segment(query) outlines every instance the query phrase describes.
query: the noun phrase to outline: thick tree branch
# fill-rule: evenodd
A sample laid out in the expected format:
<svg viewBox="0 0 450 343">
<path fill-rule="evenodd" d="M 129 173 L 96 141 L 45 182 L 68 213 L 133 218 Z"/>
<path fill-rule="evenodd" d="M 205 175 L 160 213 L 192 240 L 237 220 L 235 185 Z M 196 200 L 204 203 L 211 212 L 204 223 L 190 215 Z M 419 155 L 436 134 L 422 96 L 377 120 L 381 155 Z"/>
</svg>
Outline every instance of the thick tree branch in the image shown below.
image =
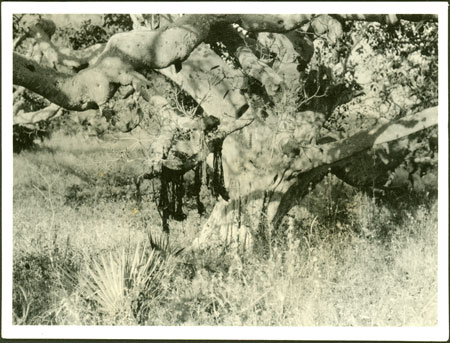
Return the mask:
<svg viewBox="0 0 450 343">
<path fill-rule="evenodd" d="M 150 105 L 158 112 L 161 125 L 158 136 L 151 145 L 149 151 L 149 159 L 148 164 L 150 167 L 152 177 L 158 175 L 161 171 L 162 166 L 175 171 L 185 172 L 191 169 L 201 162 L 204 162 L 209 154 L 213 151 L 216 146 L 221 146 L 225 138 L 232 133 L 241 129 L 251 124 L 255 119 L 248 116 L 223 125 L 218 122 L 218 129 L 211 127 L 205 126 L 205 118 L 198 118 L 194 119 L 182 115 L 168 103 L 166 99 L 160 96 L 152 96 L 150 99 Z M 189 139 L 185 138 L 189 135 Z"/>
<path fill-rule="evenodd" d="M 55 117 L 61 113 L 61 107 L 54 104 L 52 104 L 45 108 L 34 112 L 26 112 L 20 109 L 20 107 L 15 104 L 14 108 L 15 112 L 13 118 L 13 126 L 18 124 L 22 125 L 27 124 L 33 124 L 38 122 L 47 120 L 51 119 Z"/>
<path fill-rule="evenodd" d="M 246 37 L 241 33 L 232 25 L 228 25 L 224 26 L 218 26 L 212 29 L 208 38 L 208 42 L 212 44 L 216 42 L 221 42 L 226 46 L 228 53 L 235 56 L 245 74 L 259 81 L 265 88 L 268 95 L 273 96 L 277 94 L 282 89 L 283 79 L 270 67 L 255 55 L 255 51 L 257 48 L 257 42 L 253 39 Z"/>
<path fill-rule="evenodd" d="M 305 153 L 293 161 L 288 169 L 278 175 L 270 190 L 271 196 L 267 202 L 267 215 L 270 223 L 276 226 L 287 212 L 292 204 L 294 197 L 298 199 L 307 193 L 310 186 L 320 181 L 327 172 L 336 169 L 336 173 L 343 173 L 342 169 L 348 164 L 347 160 L 359 155 L 365 151 L 375 148 L 388 142 L 387 148 L 392 150 L 394 154 L 405 153 L 407 147 L 395 143 L 401 139 L 432 126 L 437 125 L 438 121 L 438 107 L 433 107 L 393 122 L 382 125 L 369 130 L 364 130 L 344 140 L 316 146 L 311 146 L 311 154 Z M 372 174 L 376 174 L 378 170 L 372 170 Z M 388 167 L 395 168 L 391 163 Z M 397 158 L 398 164 L 402 160 Z"/>
<path fill-rule="evenodd" d="M 271 68 L 266 64 L 258 59 L 253 52 L 249 47 L 239 47 L 236 52 L 236 56 L 245 73 L 261 82 L 264 86 L 268 95 L 273 96 L 278 93 L 281 89 L 281 85 L 283 84 L 283 79 Z"/>
<path fill-rule="evenodd" d="M 167 27 L 156 31 L 145 30 L 116 34 L 109 41 L 104 49 L 100 46 L 91 48 L 79 53 L 58 50 L 48 41 L 54 31 L 54 24 L 48 21 L 39 21 L 32 30 L 38 39 L 41 50 L 47 54 L 47 58 L 52 62 L 78 67 L 86 62 L 91 66 L 75 75 L 64 74 L 38 65 L 14 52 L 13 65 L 14 83 L 25 87 L 45 97 L 54 103 L 65 108 L 75 110 L 84 110 L 98 107 L 108 101 L 120 85 L 132 85 L 139 92 L 145 95 L 146 81 L 137 71 L 145 68 L 154 69 L 161 69 L 186 60 L 194 49 L 205 40 L 213 26 L 237 23 L 246 30 L 257 32 L 267 31 L 276 32 L 286 32 L 302 26 L 311 19 L 310 15 L 221 14 L 217 15 L 185 15 Z M 367 15 L 347 16 L 341 15 L 340 19 L 388 21 L 394 21 L 393 16 L 379 15 Z M 435 16 L 396 15 L 396 19 L 403 18 L 410 20 L 434 19 Z M 245 105 L 242 99 L 237 99 L 234 114 L 242 114 Z M 102 54 L 97 55 L 103 49 Z"/>
<path fill-rule="evenodd" d="M 283 34 L 262 32 L 258 34 L 258 43 L 266 51 L 277 55 L 272 67 L 283 80 L 287 86 L 294 88 L 298 85 L 300 78 L 300 71 L 304 70 L 307 64 L 312 58 L 314 51 L 313 41 L 307 37 L 307 35 L 296 30 Z"/>
<path fill-rule="evenodd" d="M 354 154 L 367 149 L 375 145 L 384 143 L 399 139 L 406 136 L 434 125 L 438 124 L 438 107 L 433 107 L 415 114 L 407 116 L 396 121 L 390 122 L 370 130 L 364 130 L 344 140 L 313 147 L 314 153 L 308 156 L 303 155 L 293 161 L 290 168 L 293 172 L 293 176 L 297 173 L 306 171 L 323 164 L 331 164 Z"/>
<path fill-rule="evenodd" d="M 54 103 L 67 109 L 80 111 L 89 109 L 98 108 L 98 104 L 104 103 L 112 96 L 114 89 L 111 84 L 110 79 L 105 73 L 93 69 L 82 71 L 75 75 L 71 75 L 58 72 L 51 68 L 42 66 L 36 62 L 17 53 L 13 53 L 13 83 L 24 87 L 44 97 Z M 122 64 L 118 58 L 115 65 Z"/>
<path fill-rule="evenodd" d="M 116 34 L 110 39 L 101 55 L 97 57 L 96 62 L 88 68 L 73 76 L 55 72 L 32 64 L 20 55 L 14 54 L 14 83 L 25 87 L 68 109 L 83 110 L 94 108 L 106 102 L 114 93 L 118 85 L 134 84 L 140 92 L 143 80 L 135 72 L 143 68 L 158 69 L 166 68 L 172 64 L 186 60 L 194 49 L 206 38 L 212 25 L 225 24 L 238 22 L 248 30 L 259 31 L 271 30 L 284 32 L 295 28 L 308 20 L 309 16 L 294 15 L 187 15 L 182 17 L 165 29 L 156 31 L 145 30 Z M 35 35 L 42 38 L 43 44 L 49 44 L 44 51 L 54 52 L 54 47 L 50 45 L 48 39 L 54 31 L 54 27 L 47 21 L 42 21 L 35 25 Z M 64 60 L 64 55 L 47 56 L 54 64 Z M 39 78 L 49 84 L 48 89 L 36 83 Z M 81 61 L 75 61 L 73 65 L 77 65 Z"/>
<path fill-rule="evenodd" d="M 242 93 L 242 89 L 246 87 L 244 75 L 239 71 L 231 67 L 216 54 L 205 44 L 200 44 L 190 55 L 188 59 L 182 63 L 182 68 L 177 72 L 175 66 L 157 70 L 162 74 L 172 80 L 197 101 L 206 113 L 218 117 L 222 122 L 239 117 L 247 110 L 249 106 L 245 97 Z"/>
<path fill-rule="evenodd" d="M 235 243 L 244 248 L 251 246 L 258 235 L 255 231 L 260 220 L 264 220 L 270 229 L 276 229 L 284 216 L 292 207 L 299 200 L 307 194 L 314 185 L 321 181 L 329 171 L 343 174 L 348 167 L 353 172 L 361 161 L 357 158 L 355 163 L 354 157 L 358 157 L 362 154 L 371 154 L 371 150 L 378 156 L 389 154 L 390 161 L 397 161 L 397 165 L 392 162 L 387 162 L 388 158 L 383 157 L 381 162 L 383 166 L 381 170 L 386 172 L 395 168 L 402 159 L 396 157 L 403 156 L 408 152 L 408 145 L 401 142 L 423 129 L 437 124 L 437 107 L 404 118 L 398 121 L 377 127 L 371 130 L 363 131 L 345 140 L 314 147 L 310 154 L 304 154 L 292 163 L 291 167 L 280 173 L 273 180 L 273 174 L 265 177 L 259 174 L 257 169 L 252 170 L 245 168 L 239 168 L 238 192 L 229 191 L 232 198 L 228 201 L 221 200 L 217 203 L 210 217 L 193 245 L 194 248 L 209 247 L 216 245 Z M 378 175 L 380 166 L 367 168 L 368 177 Z M 223 149 L 232 149 L 227 152 L 237 158 L 232 146 Z M 352 175 L 346 175 L 346 179 L 350 178 L 354 180 L 359 177 Z M 266 215 L 261 217 L 261 212 Z"/>
</svg>

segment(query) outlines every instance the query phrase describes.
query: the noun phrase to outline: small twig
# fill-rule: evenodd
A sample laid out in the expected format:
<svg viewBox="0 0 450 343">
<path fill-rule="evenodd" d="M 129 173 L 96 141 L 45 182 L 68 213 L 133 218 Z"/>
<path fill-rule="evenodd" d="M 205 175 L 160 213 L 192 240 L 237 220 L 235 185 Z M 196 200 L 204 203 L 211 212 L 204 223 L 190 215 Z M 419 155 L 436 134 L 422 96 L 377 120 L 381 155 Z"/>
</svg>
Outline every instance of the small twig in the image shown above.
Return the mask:
<svg viewBox="0 0 450 343">
<path fill-rule="evenodd" d="M 314 94 L 311 96 L 307 98 L 300 102 L 299 106 L 298 104 L 298 108 L 299 108 L 314 98 L 320 98 L 325 96 L 326 95 L 325 93 L 319 96 L 320 95 L 317 95 L 321 87 L 319 85 L 316 90 Z M 306 93 L 305 94 L 306 96 Z"/>
<path fill-rule="evenodd" d="M 241 130 L 246 127 L 250 125 L 254 122 L 255 118 L 251 118 L 253 119 L 249 119 L 245 124 L 238 126 L 237 127 L 233 129 L 229 129 L 228 131 L 225 131 L 227 136 L 237 131 Z"/>
</svg>

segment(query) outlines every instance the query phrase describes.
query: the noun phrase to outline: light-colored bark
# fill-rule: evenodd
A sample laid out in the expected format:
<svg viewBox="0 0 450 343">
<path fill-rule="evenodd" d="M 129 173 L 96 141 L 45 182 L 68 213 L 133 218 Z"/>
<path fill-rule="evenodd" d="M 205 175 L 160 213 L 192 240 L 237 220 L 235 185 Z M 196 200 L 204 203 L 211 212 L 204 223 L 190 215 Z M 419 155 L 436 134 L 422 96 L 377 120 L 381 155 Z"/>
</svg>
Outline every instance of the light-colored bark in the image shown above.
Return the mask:
<svg viewBox="0 0 450 343">
<path fill-rule="evenodd" d="M 52 104 L 45 108 L 37 111 L 31 112 L 26 112 L 21 109 L 18 102 L 14 107 L 13 125 L 33 124 L 55 118 L 55 117 L 61 113 L 61 107 L 54 104 Z"/>
<path fill-rule="evenodd" d="M 248 248 L 257 238 L 254 234 L 260 234 L 260 224 L 263 223 L 271 229 L 276 229 L 285 215 L 295 203 L 305 196 L 314 185 L 319 182 L 330 171 L 349 180 L 356 180 L 360 177 L 366 180 L 380 177 L 382 173 L 387 177 L 386 171 L 395 169 L 402 161 L 401 156 L 408 152 L 408 146 L 401 141 L 422 130 L 437 124 L 438 114 L 436 106 L 415 114 L 405 117 L 397 121 L 379 126 L 369 130 L 364 130 L 345 140 L 310 147 L 311 154 L 303 153 L 286 166 L 281 165 L 278 174 L 268 170 L 264 176 L 256 170 L 252 171 L 245 163 L 233 164 L 240 170 L 234 170 L 235 175 L 230 176 L 237 183 L 241 173 L 243 186 L 228 185 L 234 192 L 230 191 L 231 198 L 229 202 L 222 201 L 217 204 L 201 233 L 194 243 L 194 247 L 198 248 L 207 247 L 213 244 L 231 244 L 245 241 Z M 364 169 L 365 175 L 357 175 L 358 165 L 367 153 L 371 156 L 377 156 L 377 165 Z M 353 171 L 356 175 L 349 175 L 345 170 Z M 226 214 L 225 219 L 221 221 L 221 214 Z M 243 225 L 244 221 L 250 224 Z"/>
<path fill-rule="evenodd" d="M 255 227 L 258 227 L 258 223 L 260 216 L 260 211 L 262 207 L 265 195 L 257 193 L 244 199 L 244 198 L 233 199 L 227 202 L 221 198 L 215 205 L 213 210 L 199 235 L 193 242 L 191 246 L 193 250 L 214 247 L 216 248 L 221 247 L 228 249 L 232 248 L 236 249 L 249 250 L 254 244 L 256 233 Z"/>
<path fill-rule="evenodd" d="M 315 150 L 308 154 L 302 154 L 291 162 L 289 167 L 281 173 L 278 174 L 277 179 L 271 187 L 271 192 L 275 195 L 270 199 L 270 203 L 267 207 L 267 216 L 269 221 L 275 224 L 280 222 L 286 211 L 279 206 L 283 201 L 283 197 L 289 196 L 291 188 L 296 189 L 294 194 L 300 194 L 298 187 L 306 187 L 310 181 L 304 182 L 304 179 L 313 179 L 326 171 L 330 168 L 340 169 L 342 161 L 374 147 L 383 144 L 397 141 L 400 139 L 432 126 L 437 125 L 438 121 L 438 107 L 433 107 L 412 115 L 403 118 L 394 122 L 387 123 L 369 130 L 364 130 L 344 140 L 310 147 Z M 395 148 L 393 143 L 392 150 L 398 152 L 399 148 L 405 150 L 408 148 L 401 146 Z M 402 160 L 397 158 L 395 161 L 400 164 Z M 379 173 L 375 168 L 372 173 Z M 357 160 L 350 162 L 355 163 Z"/>
<path fill-rule="evenodd" d="M 223 122 L 229 121 L 241 116 L 249 107 L 246 99 L 241 90 L 246 87 L 246 83 L 244 75 L 239 71 L 231 67 L 225 62 L 206 45 L 201 43 L 182 64 L 182 69 L 177 72 L 175 66 L 157 70 L 162 74 L 172 80 L 196 100 L 207 114 L 215 116 Z"/>
<path fill-rule="evenodd" d="M 433 107 L 415 114 L 404 117 L 396 121 L 387 123 L 369 130 L 364 130 L 342 141 L 334 142 L 322 145 L 316 152 L 307 158 L 301 156 L 291 162 L 290 168 L 293 174 L 309 170 L 323 164 L 330 164 L 364 150 L 378 144 L 389 142 L 411 134 L 437 124 L 438 116 L 438 107 Z"/>
<path fill-rule="evenodd" d="M 70 110 L 75 110 L 79 111 L 96 108 L 100 105 L 106 103 L 110 98 L 114 92 L 111 82 L 111 78 L 106 72 L 91 69 L 87 70 L 83 70 L 76 75 L 72 75 L 59 72 L 49 67 L 43 66 L 36 62 L 19 54 L 13 53 L 13 84 L 22 86 L 44 97 L 53 103 Z M 126 74 L 132 71 L 118 58 L 111 58 L 108 62 L 116 67 L 122 65 L 122 73 Z"/>
<path fill-rule="evenodd" d="M 94 108 L 106 102 L 114 93 L 118 85 L 138 84 L 139 89 L 143 85 L 141 76 L 136 72 L 142 68 L 157 69 L 165 68 L 175 63 L 179 63 L 187 59 L 191 53 L 208 35 L 212 25 L 224 24 L 225 25 L 236 22 L 248 30 L 257 31 L 275 31 L 284 32 L 294 29 L 308 20 L 309 16 L 299 15 L 187 15 L 180 18 L 175 22 L 162 30 L 142 30 L 116 34 L 110 39 L 100 55 L 96 54 L 102 47 L 93 47 L 95 60 L 90 59 L 91 55 L 87 53 L 90 66 L 75 75 L 51 73 L 41 68 L 34 67 L 33 75 L 25 67 L 30 63 L 25 57 L 14 54 L 14 83 L 30 89 L 57 104 L 68 109 L 83 110 Z M 54 29 L 49 21 L 39 21 L 33 28 L 35 35 L 40 42 L 40 47 L 43 52 L 52 63 L 61 63 L 72 66 L 78 66 L 83 62 L 60 53 L 48 40 Z M 41 78 L 52 85 L 48 90 L 37 86 L 35 80 Z"/>
<path fill-rule="evenodd" d="M 26 67 L 32 63 L 22 56 L 14 54 L 14 83 L 30 89 L 57 104 L 68 109 L 83 110 L 94 108 L 103 104 L 113 95 L 118 85 L 133 84 L 138 92 L 145 92 L 145 80 L 137 71 L 143 68 L 161 69 L 186 60 L 194 49 L 206 39 L 212 26 L 236 23 L 248 31 L 261 32 L 286 32 L 302 26 L 311 19 L 311 15 L 227 14 L 217 15 L 185 15 L 161 30 L 142 30 L 116 34 L 112 37 L 104 48 L 100 46 L 90 48 L 78 54 L 69 51 L 63 52 L 55 48 L 49 41 L 55 26 L 49 21 L 39 21 L 30 30 L 39 41 L 39 47 L 51 63 L 56 64 L 60 63 L 71 66 L 79 66 L 86 62 L 90 66 L 75 75 L 51 72 L 40 67 L 33 66 L 33 71 Z M 379 15 L 347 16 L 340 15 L 340 19 L 390 21 L 394 21 L 392 16 Z M 409 20 L 435 19 L 430 16 L 403 16 Z M 48 87 L 37 86 L 36 79 L 44 80 Z"/>
<path fill-rule="evenodd" d="M 158 112 L 161 125 L 159 136 L 154 140 L 150 146 L 149 153 L 150 159 L 147 161 L 150 174 L 159 174 L 162 166 L 166 167 L 173 170 L 182 170 L 186 171 L 192 168 L 198 161 L 200 157 L 201 149 L 200 143 L 201 127 L 199 120 L 194 120 L 188 117 L 180 116 L 178 112 L 172 108 L 165 98 L 158 96 L 154 96 L 150 98 L 150 105 Z M 174 139 L 176 134 L 179 129 L 190 130 L 191 132 L 190 150 L 187 154 L 186 160 L 181 160 L 176 153 L 180 151 L 182 142 L 178 142 Z"/>
<path fill-rule="evenodd" d="M 266 64 L 258 59 L 250 48 L 244 46 L 237 49 L 236 55 L 243 70 L 246 74 L 256 79 L 261 82 L 264 86 L 268 95 L 273 96 L 278 93 L 281 89 L 283 83 L 283 79 L 271 68 Z"/>
</svg>

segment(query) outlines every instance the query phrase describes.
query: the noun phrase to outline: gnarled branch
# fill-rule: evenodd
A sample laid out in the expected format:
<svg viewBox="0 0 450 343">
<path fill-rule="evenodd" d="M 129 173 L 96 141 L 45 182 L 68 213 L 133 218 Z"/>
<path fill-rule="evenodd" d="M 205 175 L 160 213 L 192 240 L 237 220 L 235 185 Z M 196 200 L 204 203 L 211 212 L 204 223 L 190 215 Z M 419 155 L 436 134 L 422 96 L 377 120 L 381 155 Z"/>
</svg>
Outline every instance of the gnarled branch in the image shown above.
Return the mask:
<svg viewBox="0 0 450 343">
<path fill-rule="evenodd" d="M 192 52 L 208 35 L 212 25 L 227 24 L 234 22 L 238 22 L 248 30 L 258 31 L 271 30 L 285 32 L 293 29 L 308 19 L 308 16 L 298 15 L 230 15 L 185 15 L 166 28 L 155 31 L 147 30 L 135 31 L 116 34 L 109 41 L 101 54 L 96 58 L 96 62 L 89 61 L 92 65 L 75 75 L 58 73 L 50 69 L 31 64 L 31 62 L 24 57 L 14 53 L 14 83 L 30 89 L 57 104 L 68 109 L 83 110 L 94 108 L 104 103 L 112 96 L 119 85 L 135 84 L 136 79 L 142 81 L 135 73 L 143 68 L 156 69 L 166 68 L 172 64 L 186 60 Z M 65 60 L 62 53 L 50 56 L 56 49 L 47 40 L 55 30 L 48 21 L 40 21 L 35 26 L 35 35 L 41 38 L 43 44 L 48 44 L 45 50 L 49 53 L 48 57 L 54 64 Z M 49 85 L 48 89 L 39 85 L 38 79 L 42 80 Z M 68 64 L 75 66 L 82 62 L 73 60 Z M 137 82 L 139 89 L 143 82 Z"/>
<path fill-rule="evenodd" d="M 279 174 L 270 189 L 273 196 L 268 200 L 267 213 L 268 217 L 273 224 L 277 224 L 288 210 L 282 203 L 288 204 L 294 194 L 296 197 L 306 193 L 310 183 L 314 183 L 320 181 L 327 171 L 334 168 L 340 169 L 340 162 L 345 163 L 346 159 L 350 158 L 370 149 L 385 143 L 395 142 L 403 138 L 432 126 L 437 125 L 438 121 L 438 107 L 433 107 L 415 114 L 404 117 L 396 121 L 384 124 L 369 130 L 364 130 L 346 139 L 321 145 L 311 147 L 313 153 L 309 154 L 303 154 L 291 162 L 290 167 L 286 170 Z"/>
</svg>

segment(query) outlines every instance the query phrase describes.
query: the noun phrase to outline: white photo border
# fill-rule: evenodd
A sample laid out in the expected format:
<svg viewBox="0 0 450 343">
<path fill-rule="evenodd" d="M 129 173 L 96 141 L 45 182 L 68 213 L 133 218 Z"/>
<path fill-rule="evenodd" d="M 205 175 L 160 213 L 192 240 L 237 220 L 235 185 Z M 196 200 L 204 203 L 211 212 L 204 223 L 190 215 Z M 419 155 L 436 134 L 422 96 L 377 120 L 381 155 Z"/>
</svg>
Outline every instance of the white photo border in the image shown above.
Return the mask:
<svg viewBox="0 0 450 343">
<path fill-rule="evenodd" d="M 42 339 L 171 339 L 272 340 L 391 340 L 414 341 L 447 341 L 449 337 L 448 258 L 448 52 L 448 2 L 195 2 L 2 2 L 2 145 L 2 323 L 1 338 Z M 12 114 L 12 13 L 77 14 L 81 12 L 86 14 L 103 13 L 279 13 L 413 13 L 428 14 L 435 13 L 439 15 L 439 194 L 438 218 L 439 224 L 438 240 L 439 244 L 438 260 L 438 325 L 434 327 L 391 327 L 385 328 L 341 327 L 184 327 L 70 326 L 22 326 L 12 325 L 12 196 L 13 189 Z"/>
</svg>

